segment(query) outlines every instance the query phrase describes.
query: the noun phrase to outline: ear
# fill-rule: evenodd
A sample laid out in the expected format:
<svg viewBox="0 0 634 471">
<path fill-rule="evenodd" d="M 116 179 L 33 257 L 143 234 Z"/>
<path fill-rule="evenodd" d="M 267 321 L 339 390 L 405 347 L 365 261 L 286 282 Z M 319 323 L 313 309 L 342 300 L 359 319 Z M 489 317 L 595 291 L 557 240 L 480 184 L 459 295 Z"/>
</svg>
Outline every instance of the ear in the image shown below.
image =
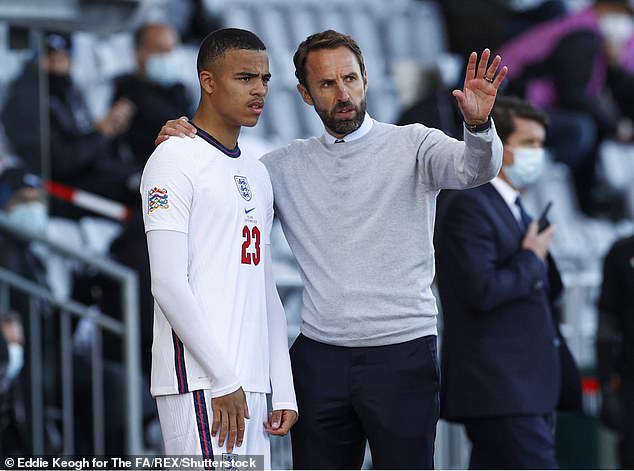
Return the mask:
<svg viewBox="0 0 634 471">
<path fill-rule="evenodd" d="M 314 102 L 308 90 L 304 85 L 298 83 L 297 88 L 297 89 L 305 103 L 311 106 L 314 106 Z"/>
<path fill-rule="evenodd" d="M 368 84 L 367 74 L 366 71 L 364 71 L 363 76 L 364 92 L 367 92 Z"/>
<path fill-rule="evenodd" d="M 199 74 L 199 80 L 201 87 L 202 91 L 210 95 L 214 93 L 215 87 L 215 81 L 213 75 L 210 71 L 206 70 L 202 70 Z"/>
<path fill-rule="evenodd" d="M 508 166 L 513 165 L 514 161 L 514 157 L 513 153 L 509 148 L 508 146 L 504 145 L 503 150 L 503 164 L 504 166 Z"/>
</svg>

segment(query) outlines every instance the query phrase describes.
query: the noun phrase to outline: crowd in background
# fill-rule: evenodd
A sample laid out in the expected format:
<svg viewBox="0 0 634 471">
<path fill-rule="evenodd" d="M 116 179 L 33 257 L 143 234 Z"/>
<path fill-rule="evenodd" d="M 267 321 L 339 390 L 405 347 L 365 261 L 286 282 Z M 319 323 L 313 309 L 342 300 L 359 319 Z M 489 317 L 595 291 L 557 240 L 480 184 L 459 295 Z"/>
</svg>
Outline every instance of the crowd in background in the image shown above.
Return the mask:
<svg viewBox="0 0 634 471">
<path fill-rule="evenodd" d="M 42 57 L 33 57 L 0 95 L 0 209 L 14 225 L 41 235 L 52 217 L 76 222 L 92 213 L 57 198 L 46 198 L 42 177 L 113 200 L 131 210 L 126 222 L 118 222 L 118 235 L 110 241 L 107 256 L 139 273 L 142 369 L 145 380 L 149 377 L 153 309 L 147 255 L 139 206 L 138 181 L 160 127 L 169 119 L 192 114 L 196 98 L 179 72 L 184 66 L 181 44 L 197 44 L 206 33 L 222 25 L 220 11 L 205 10 L 205 1 L 167 2 L 163 17 L 142 23 L 133 34 L 135 68 L 113 80 L 109 108 L 100 116 L 94 116 L 86 101 L 91 89 L 81 88 L 72 80 L 73 36 L 64 32 L 45 31 Z M 569 168 L 578 207 L 586 217 L 616 220 L 633 217 L 624 193 L 607 182 L 600 170 L 601 146 L 606 140 L 634 143 L 634 24 L 632 4 L 625 0 L 599 0 L 576 10 L 563 0 L 524 1 L 445 0 L 437 2 L 445 21 L 449 50 L 460 58 L 488 47 L 500 54 L 509 71 L 503 94 L 522 97 L 547 113 L 549 124 L 545 145 L 552 159 Z M 634 403 L 632 354 L 633 336 L 634 243 L 631 238 L 616 243 L 606 258 L 603 276 L 605 281 L 599 303 L 598 368 L 603 397 L 603 417 L 607 425 L 632 436 L 633 416 L 623 415 L 619 395 Z M 11 310 L 0 316 L 0 455 L 29 449 L 29 395 L 28 354 L 24 360 L 24 332 L 28 333 L 27 302 L 17 294 L 11 297 Z M 457 139 L 462 137 L 462 118 L 450 91 L 459 84 L 447 83 L 440 68 L 424 70 L 422 93 L 415 103 L 403 107 L 396 122 L 403 124 L 416 122 L 441 129 Z M 107 382 L 107 447 L 112 454 L 123 451 L 123 407 L 120 402 L 123 374 L 120 341 L 106 336 L 103 343 Z M 1 265 L 47 287 L 46 263 L 30 246 L 3 236 L 0 242 Z M 73 298 L 116 316 L 119 310 L 117 286 L 105 279 L 78 272 L 72 275 Z M 50 366 L 44 379 L 52 404 L 59 400 L 55 366 Z M 151 425 L 156 413 L 144 385 L 144 422 Z M 44 142 L 40 133 L 41 111 L 46 112 L 51 127 Z M 88 396 L 90 387 L 77 376 L 74 386 L 77 395 Z M 55 323 L 44 329 L 43 341 L 54 346 Z M 90 452 L 90 436 L 78 436 L 77 450 Z M 46 78 L 45 107 L 39 102 L 40 73 Z M 88 365 L 85 353 L 78 348 L 74 355 L 77 366 Z M 90 412 L 78 410 L 78 416 L 89 431 Z M 53 439 L 49 452 L 56 452 Z M 52 309 L 43 302 L 40 309 Z"/>
</svg>

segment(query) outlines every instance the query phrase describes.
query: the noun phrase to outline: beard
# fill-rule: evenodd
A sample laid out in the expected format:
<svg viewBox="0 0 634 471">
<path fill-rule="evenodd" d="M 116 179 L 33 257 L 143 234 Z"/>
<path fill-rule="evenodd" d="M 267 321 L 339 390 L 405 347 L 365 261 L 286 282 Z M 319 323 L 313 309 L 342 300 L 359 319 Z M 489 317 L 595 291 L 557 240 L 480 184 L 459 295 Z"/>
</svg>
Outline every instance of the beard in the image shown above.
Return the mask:
<svg viewBox="0 0 634 471">
<path fill-rule="evenodd" d="M 366 111 L 366 98 L 364 95 L 358 107 L 354 105 L 351 101 L 340 103 L 331 111 L 315 108 L 316 111 L 325 127 L 337 135 L 347 135 L 357 130 L 361 125 L 364 119 Z M 356 113 L 354 117 L 350 119 L 338 119 L 335 117 L 336 113 L 342 109 L 350 107 L 354 109 Z"/>
</svg>

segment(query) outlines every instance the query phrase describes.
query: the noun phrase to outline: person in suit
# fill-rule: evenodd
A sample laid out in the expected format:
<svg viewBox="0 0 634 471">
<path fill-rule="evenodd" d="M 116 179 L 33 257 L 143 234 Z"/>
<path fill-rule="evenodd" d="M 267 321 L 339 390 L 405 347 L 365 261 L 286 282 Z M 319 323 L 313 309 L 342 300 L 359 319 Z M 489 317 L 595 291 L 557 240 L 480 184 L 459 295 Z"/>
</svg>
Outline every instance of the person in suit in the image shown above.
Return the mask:
<svg viewBox="0 0 634 471">
<path fill-rule="evenodd" d="M 440 199 L 436 229 L 437 281 L 443 310 L 444 332 L 441 354 L 441 418 L 463 423 L 472 446 L 470 469 L 556 469 L 553 413 L 563 398 L 571 409 L 580 406 L 579 376 L 564 379 L 577 370 L 559 332 L 554 305 L 563 288 L 557 267 L 548 251 L 555 231 L 551 225 L 539 233 L 537 223 L 531 220 L 521 204 L 520 191 L 536 180 L 543 168 L 547 118 L 545 114 L 523 100 L 511 97 L 499 97 L 491 113 L 504 146 L 503 165 L 500 174 L 491 182 L 470 190 L 445 192 Z"/>
</svg>

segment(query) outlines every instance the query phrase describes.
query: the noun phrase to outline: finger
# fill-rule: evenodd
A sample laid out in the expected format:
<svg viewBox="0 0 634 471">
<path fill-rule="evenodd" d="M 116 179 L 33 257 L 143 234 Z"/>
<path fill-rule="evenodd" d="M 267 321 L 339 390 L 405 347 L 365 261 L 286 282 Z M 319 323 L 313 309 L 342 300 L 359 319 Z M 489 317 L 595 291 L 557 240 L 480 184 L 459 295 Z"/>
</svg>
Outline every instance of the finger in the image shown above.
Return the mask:
<svg viewBox="0 0 634 471">
<path fill-rule="evenodd" d="M 218 444 L 220 448 L 224 445 L 228 430 L 229 426 L 229 420 L 227 412 L 223 410 L 222 412 L 221 410 L 221 418 L 220 431 L 218 439 Z"/>
<path fill-rule="evenodd" d="M 504 79 L 507 74 L 508 70 L 508 66 L 503 66 L 498 75 L 496 76 L 493 85 L 497 88 L 495 89 L 499 88 Z"/>
<path fill-rule="evenodd" d="M 472 52 L 469 57 L 467 65 L 465 78 L 465 82 L 470 80 L 474 78 L 476 73 L 476 68 L 477 54 L 476 52 Z"/>
<path fill-rule="evenodd" d="M 250 419 L 250 415 L 247 401 L 245 396 L 244 405 L 244 416 L 246 419 Z"/>
<path fill-rule="evenodd" d="M 185 135 L 182 129 L 183 128 L 177 128 L 176 125 L 171 125 L 169 120 L 168 123 L 162 127 L 159 133 L 159 136 L 173 136 L 183 138 L 185 137 Z"/>
<path fill-rule="evenodd" d="M 282 436 L 286 435 L 290 430 L 292 426 L 296 423 L 298 417 L 296 412 L 288 410 L 283 412 L 282 410 L 280 427 L 276 429 L 273 429 L 269 427 L 267 428 L 267 432 L 273 435 Z"/>
<path fill-rule="evenodd" d="M 287 434 L 288 432 L 289 431 L 285 431 L 281 428 L 277 429 L 268 428 L 265 430 L 269 435 L 278 436 L 283 436 Z"/>
<path fill-rule="evenodd" d="M 168 120 L 165 124 L 161 129 L 159 134 L 163 134 L 180 137 L 182 138 L 186 136 L 194 137 L 197 131 L 195 127 L 193 126 L 183 118 L 178 118 L 180 119 Z"/>
<path fill-rule="evenodd" d="M 464 100 L 465 98 L 464 92 L 460 90 L 456 89 L 455 88 L 452 92 L 452 95 L 459 101 Z"/>
<path fill-rule="evenodd" d="M 238 413 L 237 420 L 237 430 L 236 443 L 238 447 L 242 446 L 245 430 L 246 426 L 245 425 L 245 417 L 243 411 L 239 411 Z"/>
<path fill-rule="evenodd" d="M 235 412 L 229 415 L 229 431 L 227 443 L 226 448 L 227 446 L 227 452 L 230 453 L 232 452 L 236 442 L 237 432 L 237 416 Z"/>
<path fill-rule="evenodd" d="M 466 98 L 463 92 L 459 90 L 455 89 L 457 90 L 453 90 L 452 95 L 456 98 L 458 106 L 461 110 L 466 102 Z"/>
<path fill-rule="evenodd" d="M 167 121 L 169 122 L 165 125 L 169 124 L 182 134 L 186 135 L 189 137 L 194 137 L 196 133 L 196 128 L 187 121 L 182 118 L 180 118 L 177 120 Z"/>
<path fill-rule="evenodd" d="M 527 231 L 527 235 L 536 236 L 538 232 L 538 226 L 536 222 L 532 221 L 531 221 L 528 226 Z"/>
<path fill-rule="evenodd" d="M 290 425 L 286 424 L 284 424 L 278 429 L 277 430 L 275 435 L 282 436 L 284 436 L 288 434 L 290 430 Z"/>
<path fill-rule="evenodd" d="M 212 408 L 212 410 L 213 418 L 211 431 L 212 437 L 215 437 L 218 431 L 221 419 L 221 413 L 218 409 Z M 167 137 L 165 137 L 166 141 Z"/>
<path fill-rule="evenodd" d="M 190 123 L 188 118 L 184 116 L 183 116 L 179 118 L 180 124 L 186 129 L 186 133 L 189 137 L 193 137 L 197 133 L 197 129 L 194 125 Z"/>
<path fill-rule="evenodd" d="M 165 135 L 160 135 L 155 139 L 154 143 L 156 147 L 157 146 L 161 143 L 169 139 L 169 136 Z"/>
<path fill-rule="evenodd" d="M 490 51 L 487 47 L 483 52 L 480 58 L 478 65 L 476 76 L 482 78 L 485 74 L 485 73 L 490 55 Z"/>
<path fill-rule="evenodd" d="M 270 435 L 278 436 L 282 436 L 288 433 L 284 431 L 282 427 L 275 429 L 272 428 L 269 423 L 266 422 L 264 423 L 265 427 L 265 432 L 269 434 Z"/>
<path fill-rule="evenodd" d="M 282 421 L 282 411 L 280 410 L 276 410 L 271 413 L 269 420 L 269 422 L 272 428 L 275 429 L 279 428 Z"/>
<path fill-rule="evenodd" d="M 280 426 L 278 430 L 282 435 L 286 435 L 290 430 L 290 429 L 294 423 L 293 419 L 294 415 L 288 414 L 285 416 L 283 416 Z"/>
<path fill-rule="evenodd" d="M 541 232 L 540 235 L 548 239 L 551 239 L 554 235 L 555 230 L 555 226 L 552 224 L 551 224 Z"/>
<path fill-rule="evenodd" d="M 497 54 L 488 68 L 487 68 L 486 72 L 486 76 L 489 78 L 493 79 L 495 76 L 497 70 L 501 62 L 501 57 Z"/>
</svg>

